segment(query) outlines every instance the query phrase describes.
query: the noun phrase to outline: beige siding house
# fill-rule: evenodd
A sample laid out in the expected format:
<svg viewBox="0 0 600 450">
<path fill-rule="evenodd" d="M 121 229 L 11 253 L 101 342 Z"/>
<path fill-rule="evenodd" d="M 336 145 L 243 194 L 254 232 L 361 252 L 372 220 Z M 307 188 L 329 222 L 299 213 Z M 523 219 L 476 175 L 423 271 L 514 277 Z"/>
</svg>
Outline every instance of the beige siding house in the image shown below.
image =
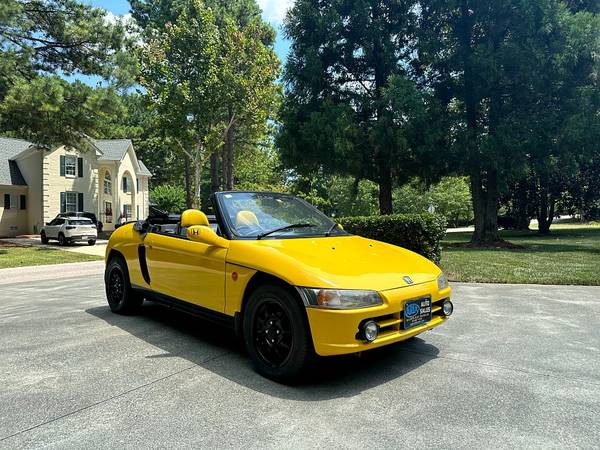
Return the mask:
<svg viewBox="0 0 600 450">
<path fill-rule="evenodd" d="M 0 137 L 0 236 L 13 236 L 25 234 L 38 233 L 43 224 L 53 219 L 59 212 L 93 212 L 104 225 L 104 230 L 112 230 L 116 222 L 147 217 L 149 209 L 149 181 L 151 174 L 141 160 L 137 158 L 131 141 L 127 139 L 119 140 L 94 140 L 94 150 L 83 152 L 63 146 L 52 149 L 45 149 L 23 140 Z"/>
</svg>

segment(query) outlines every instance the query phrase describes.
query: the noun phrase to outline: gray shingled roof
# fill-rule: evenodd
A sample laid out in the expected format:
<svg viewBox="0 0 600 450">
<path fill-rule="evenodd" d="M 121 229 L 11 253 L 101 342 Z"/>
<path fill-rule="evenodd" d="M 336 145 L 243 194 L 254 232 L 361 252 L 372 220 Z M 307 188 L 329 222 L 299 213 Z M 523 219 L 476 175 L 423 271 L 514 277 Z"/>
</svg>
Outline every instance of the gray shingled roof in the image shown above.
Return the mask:
<svg viewBox="0 0 600 450">
<path fill-rule="evenodd" d="M 138 174 L 143 175 L 150 177 L 152 176 L 152 174 L 141 160 L 138 159 L 138 162 L 140 169 L 138 173 Z"/>
<path fill-rule="evenodd" d="M 94 144 L 103 154 L 97 159 L 100 161 L 106 160 L 115 161 L 119 161 L 123 158 L 132 142 L 130 139 L 112 139 L 108 140 L 93 140 Z"/>
<path fill-rule="evenodd" d="M 17 185 L 26 186 L 27 184 L 23 177 L 21 172 L 16 162 L 12 160 L 15 157 L 22 152 L 28 149 L 32 144 L 26 141 L 18 139 L 0 137 L 0 185 Z"/>
</svg>

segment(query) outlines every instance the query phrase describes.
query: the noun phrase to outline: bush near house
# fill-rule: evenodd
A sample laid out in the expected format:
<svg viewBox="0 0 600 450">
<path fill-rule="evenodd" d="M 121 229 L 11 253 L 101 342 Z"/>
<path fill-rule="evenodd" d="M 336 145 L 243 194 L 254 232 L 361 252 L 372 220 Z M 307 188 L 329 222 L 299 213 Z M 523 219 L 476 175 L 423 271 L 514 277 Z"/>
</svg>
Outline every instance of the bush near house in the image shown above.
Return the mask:
<svg viewBox="0 0 600 450">
<path fill-rule="evenodd" d="M 184 188 L 175 185 L 163 184 L 152 189 L 150 193 L 150 199 L 153 205 L 158 209 L 172 213 L 178 213 L 184 211 L 186 204 L 186 196 Z"/>
<path fill-rule="evenodd" d="M 446 230 L 446 222 L 445 217 L 427 213 L 420 214 L 400 214 L 381 216 L 349 217 L 339 219 L 339 223 L 350 233 L 400 246 L 420 254 L 437 263 L 441 260 L 441 251 L 440 242 L 444 238 Z"/>
</svg>

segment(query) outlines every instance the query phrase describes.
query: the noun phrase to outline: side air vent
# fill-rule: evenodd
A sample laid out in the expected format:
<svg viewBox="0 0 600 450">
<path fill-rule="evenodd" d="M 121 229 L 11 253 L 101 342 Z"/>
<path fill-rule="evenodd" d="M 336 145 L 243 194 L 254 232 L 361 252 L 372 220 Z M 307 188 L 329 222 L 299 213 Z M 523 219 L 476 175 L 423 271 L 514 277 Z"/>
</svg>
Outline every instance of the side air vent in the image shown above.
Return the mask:
<svg viewBox="0 0 600 450">
<path fill-rule="evenodd" d="M 147 284 L 150 284 L 150 277 L 147 264 L 146 257 L 146 250 L 144 245 L 139 245 L 138 250 L 138 255 L 140 266 L 141 272 L 144 279 Z"/>
</svg>

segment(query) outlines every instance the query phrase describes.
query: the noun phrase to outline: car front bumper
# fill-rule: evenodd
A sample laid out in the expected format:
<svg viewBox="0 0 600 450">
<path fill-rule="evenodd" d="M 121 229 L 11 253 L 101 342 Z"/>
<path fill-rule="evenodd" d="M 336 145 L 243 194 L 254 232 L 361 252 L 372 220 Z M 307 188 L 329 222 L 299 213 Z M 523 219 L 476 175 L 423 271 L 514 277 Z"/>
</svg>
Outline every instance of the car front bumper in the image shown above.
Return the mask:
<svg viewBox="0 0 600 450">
<path fill-rule="evenodd" d="M 441 305 L 443 301 L 450 298 L 451 287 L 438 291 L 436 280 L 431 282 L 384 291 L 379 291 L 384 300 L 382 305 L 367 308 L 348 310 L 337 310 L 306 307 L 307 314 L 315 350 L 318 355 L 327 356 L 354 353 L 368 350 L 405 340 L 436 327 L 448 319 L 441 312 Z M 429 322 L 404 330 L 403 325 L 403 313 L 405 301 L 431 296 L 432 306 L 432 318 Z M 373 320 L 379 325 L 379 334 L 373 342 L 367 343 L 359 337 L 359 327 L 365 320 Z"/>
</svg>

